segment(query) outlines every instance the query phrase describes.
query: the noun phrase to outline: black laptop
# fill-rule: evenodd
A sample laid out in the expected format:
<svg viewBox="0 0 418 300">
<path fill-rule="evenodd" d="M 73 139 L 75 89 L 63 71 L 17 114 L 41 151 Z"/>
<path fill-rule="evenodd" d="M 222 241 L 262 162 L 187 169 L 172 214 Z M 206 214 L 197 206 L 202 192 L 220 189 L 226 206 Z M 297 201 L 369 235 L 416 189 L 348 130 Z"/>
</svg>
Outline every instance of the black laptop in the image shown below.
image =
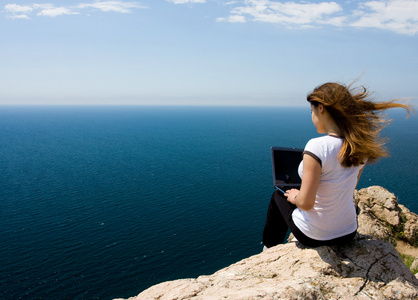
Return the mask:
<svg viewBox="0 0 418 300">
<path fill-rule="evenodd" d="M 274 188 L 280 191 L 284 194 L 285 191 L 293 188 L 300 189 L 301 179 L 298 174 L 298 167 L 302 159 L 303 149 L 296 148 L 280 147 L 271 147 L 273 177 Z"/>
</svg>

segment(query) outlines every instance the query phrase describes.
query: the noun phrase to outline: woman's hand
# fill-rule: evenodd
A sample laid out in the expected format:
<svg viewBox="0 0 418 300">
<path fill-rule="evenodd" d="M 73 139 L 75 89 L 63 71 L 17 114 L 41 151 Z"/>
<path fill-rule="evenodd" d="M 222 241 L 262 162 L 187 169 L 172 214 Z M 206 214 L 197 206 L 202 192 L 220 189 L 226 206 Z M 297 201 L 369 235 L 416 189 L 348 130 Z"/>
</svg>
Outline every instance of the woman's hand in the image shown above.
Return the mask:
<svg viewBox="0 0 418 300">
<path fill-rule="evenodd" d="M 287 196 L 287 201 L 295 205 L 296 205 L 296 201 L 295 201 L 298 194 L 299 194 L 299 190 L 297 189 L 290 189 L 292 190 L 287 190 L 285 194 L 284 195 L 286 198 Z"/>
</svg>

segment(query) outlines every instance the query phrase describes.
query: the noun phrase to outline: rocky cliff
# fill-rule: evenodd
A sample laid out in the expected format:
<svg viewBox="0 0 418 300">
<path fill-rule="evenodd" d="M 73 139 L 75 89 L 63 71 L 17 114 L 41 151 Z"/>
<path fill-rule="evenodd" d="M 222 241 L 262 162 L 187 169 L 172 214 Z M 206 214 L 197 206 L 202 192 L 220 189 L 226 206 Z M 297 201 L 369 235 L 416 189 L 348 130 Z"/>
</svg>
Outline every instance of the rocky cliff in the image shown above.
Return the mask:
<svg viewBox="0 0 418 300">
<path fill-rule="evenodd" d="M 418 216 L 399 204 L 393 194 L 380 187 L 374 186 L 356 192 L 354 198 L 359 214 L 358 219 L 359 225 L 358 234 L 353 242 L 343 247 L 329 247 L 307 248 L 296 242 L 291 242 L 271 248 L 259 254 L 245 259 L 208 276 L 203 276 L 193 279 L 183 279 L 162 283 L 151 287 L 129 300 L 148 299 L 296 299 L 418 299 L 418 279 L 402 260 L 401 255 L 414 271 L 418 271 Z"/>
</svg>

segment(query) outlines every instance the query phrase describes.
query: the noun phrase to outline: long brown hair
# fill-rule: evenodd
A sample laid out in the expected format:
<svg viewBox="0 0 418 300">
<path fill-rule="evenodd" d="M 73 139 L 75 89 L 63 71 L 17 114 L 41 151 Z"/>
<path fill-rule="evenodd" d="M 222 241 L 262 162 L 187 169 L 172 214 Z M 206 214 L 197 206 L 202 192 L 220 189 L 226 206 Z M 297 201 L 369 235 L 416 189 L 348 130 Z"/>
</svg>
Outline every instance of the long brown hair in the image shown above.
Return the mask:
<svg viewBox="0 0 418 300">
<path fill-rule="evenodd" d="M 346 167 L 357 166 L 365 162 L 372 162 L 381 157 L 388 156 L 388 152 L 384 147 L 386 140 L 380 137 L 379 132 L 386 126 L 388 122 L 382 115 L 377 114 L 377 112 L 396 107 L 403 108 L 409 113 L 411 106 L 399 103 L 395 100 L 380 102 L 375 102 L 371 101 L 371 95 L 364 86 L 357 88 L 351 88 L 351 85 L 347 87 L 338 83 L 326 83 L 314 89 L 308 96 L 307 100 L 316 107 L 321 103 L 330 114 L 337 125 L 343 133 L 344 142 L 339 154 L 340 163 Z"/>
</svg>

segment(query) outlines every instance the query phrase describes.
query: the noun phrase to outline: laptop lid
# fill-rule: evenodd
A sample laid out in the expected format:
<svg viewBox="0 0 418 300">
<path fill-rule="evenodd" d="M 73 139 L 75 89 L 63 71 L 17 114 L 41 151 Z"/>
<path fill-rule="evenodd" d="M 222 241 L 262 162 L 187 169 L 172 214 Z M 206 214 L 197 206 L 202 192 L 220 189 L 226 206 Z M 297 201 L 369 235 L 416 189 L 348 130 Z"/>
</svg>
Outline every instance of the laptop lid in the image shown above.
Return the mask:
<svg viewBox="0 0 418 300">
<path fill-rule="evenodd" d="M 282 147 L 271 147 L 272 162 L 273 180 L 274 187 L 284 192 L 286 190 L 293 188 L 300 188 L 301 183 L 301 179 L 298 173 L 298 167 L 302 159 L 303 149 L 296 148 Z"/>
</svg>

